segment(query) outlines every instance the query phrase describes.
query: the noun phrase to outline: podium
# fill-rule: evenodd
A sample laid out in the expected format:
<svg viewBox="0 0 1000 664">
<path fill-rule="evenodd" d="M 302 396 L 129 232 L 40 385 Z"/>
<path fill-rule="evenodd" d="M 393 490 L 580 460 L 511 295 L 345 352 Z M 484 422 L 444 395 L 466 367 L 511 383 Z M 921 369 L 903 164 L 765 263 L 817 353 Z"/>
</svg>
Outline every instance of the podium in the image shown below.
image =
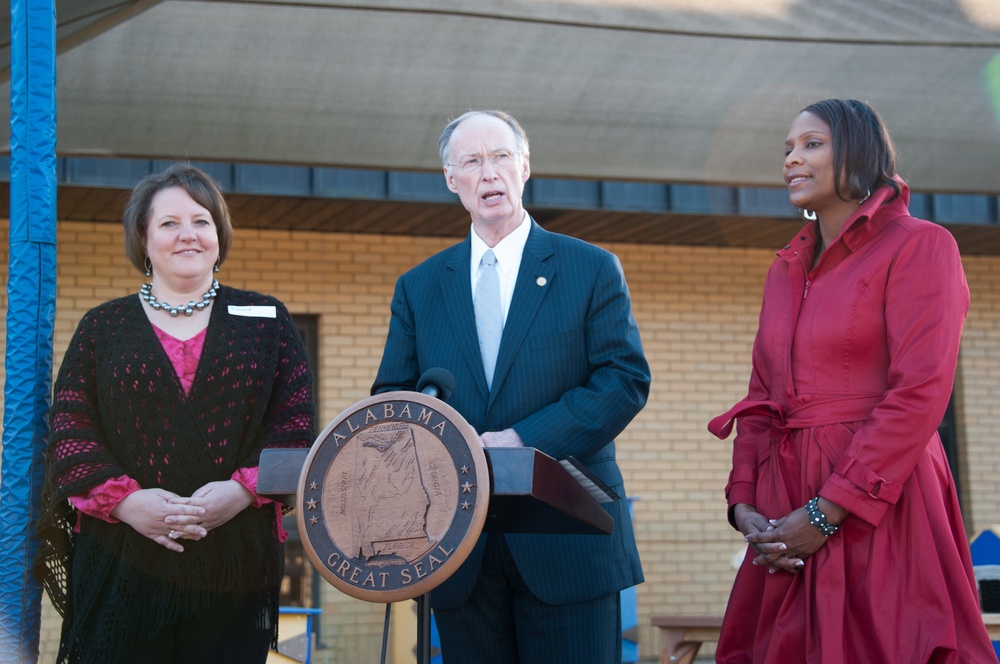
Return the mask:
<svg viewBox="0 0 1000 664">
<path fill-rule="evenodd" d="M 556 460 L 534 448 L 494 448 L 485 450 L 490 478 L 490 496 L 484 532 L 552 534 L 609 534 L 613 532 L 613 519 L 575 478 Z M 305 449 L 266 449 L 260 456 L 257 494 L 294 507 L 300 473 L 309 451 Z"/>
<path fill-rule="evenodd" d="M 485 448 L 490 488 L 486 517 L 482 532 L 505 533 L 563 534 L 607 535 L 613 533 L 614 521 L 591 493 L 600 491 L 591 485 L 588 490 L 581 482 L 590 484 L 588 479 L 579 480 L 560 462 L 534 448 Z M 296 505 L 299 480 L 310 450 L 300 449 L 267 449 L 260 456 L 257 493 L 287 505 Z M 418 664 L 430 664 L 430 606 L 425 594 L 416 598 L 418 617 L 417 660 Z"/>
</svg>

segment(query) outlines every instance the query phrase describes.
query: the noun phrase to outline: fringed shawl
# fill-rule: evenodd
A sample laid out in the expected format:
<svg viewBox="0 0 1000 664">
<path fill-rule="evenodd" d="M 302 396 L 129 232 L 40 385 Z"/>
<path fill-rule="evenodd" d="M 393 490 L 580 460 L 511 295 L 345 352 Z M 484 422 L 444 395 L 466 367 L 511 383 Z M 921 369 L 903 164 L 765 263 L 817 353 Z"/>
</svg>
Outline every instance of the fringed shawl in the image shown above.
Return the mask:
<svg viewBox="0 0 1000 664">
<path fill-rule="evenodd" d="M 186 497 L 209 482 L 229 479 L 236 469 L 256 466 L 262 449 L 272 447 L 309 447 L 315 434 L 312 380 L 304 347 L 285 308 L 277 300 L 257 293 L 222 287 L 214 304 L 194 384 L 187 396 L 136 295 L 114 300 L 92 309 L 82 320 L 68 348 L 57 379 L 51 412 L 52 434 L 46 453 L 46 475 L 38 530 L 42 543 L 35 564 L 36 573 L 65 622 L 58 662 L 113 662 L 138 634 L 152 636 L 166 624 L 197 616 L 202 609 L 227 597 L 255 597 L 261 624 L 270 628 L 276 642 L 278 592 L 281 566 L 275 510 L 270 506 L 247 509 L 200 541 L 185 541 L 183 554 L 172 552 L 121 523 L 110 524 L 83 514 L 79 533 L 72 532 L 78 516 L 67 500 L 123 473 L 137 480 L 143 489 L 158 487 Z M 233 306 L 274 306 L 276 318 L 234 315 Z"/>
</svg>

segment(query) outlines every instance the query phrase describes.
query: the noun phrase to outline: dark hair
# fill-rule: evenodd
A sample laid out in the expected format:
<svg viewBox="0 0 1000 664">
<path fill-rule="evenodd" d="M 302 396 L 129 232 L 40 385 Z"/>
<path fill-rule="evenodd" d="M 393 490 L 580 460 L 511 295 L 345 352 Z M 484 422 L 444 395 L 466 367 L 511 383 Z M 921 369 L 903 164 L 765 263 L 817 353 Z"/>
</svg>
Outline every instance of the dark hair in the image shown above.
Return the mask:
<svg viewBox="0 0 1000 664">
<path fill-rule="evenodd" d="M 162 190 L 178 187 L 186 191 L 193 200 L 210 212 L 218 235 L 220 266 L 225 260 L 232 243 L 233 230 L 229 210 L 221 191 L 213 179 L 203 171 L 187 163 L 176 163 L 161 173 L 147 176 L 136 185 L 125 208 L 122 220 L 125 234 L 125 253 L 132 264 L 141 272 L 145 272 L 147 231 L 153 198 Z"/>
<path fill-rule="evenodd" d="M 894 189 L 893 199 L 900 194 L 900 185 L 894 180 L 896 152 L 892 140 L 882 119 L 875 109 L 863 102 L 849 99 L 828 99 L 810 105 L 802 109 L 824 121 L 830 127 L 834 162 L 834 172 L 843 175 L 843 181 L 839 176 L 835 181 L 835 193 L 843 200 L 860 200 L 883 185 Z M 842 182 L 847 184 L 846 198 L 841 190 Z"/>
<path fill-rule="evenodd" d="M 518 151 L 525 155 L 529 155 L 529 147 L 527 134 L 514 117 L 504 111 L 494 110 L 470 110 L 449 122 L 444 129 L 439 139 L 439 154 L 443 165 L 448 166 L 447 153 L 451 137 L 458 125 L 473 116 L 482 115 L 493 117 L 505 122 L 514 133 Z"/>
</svg>

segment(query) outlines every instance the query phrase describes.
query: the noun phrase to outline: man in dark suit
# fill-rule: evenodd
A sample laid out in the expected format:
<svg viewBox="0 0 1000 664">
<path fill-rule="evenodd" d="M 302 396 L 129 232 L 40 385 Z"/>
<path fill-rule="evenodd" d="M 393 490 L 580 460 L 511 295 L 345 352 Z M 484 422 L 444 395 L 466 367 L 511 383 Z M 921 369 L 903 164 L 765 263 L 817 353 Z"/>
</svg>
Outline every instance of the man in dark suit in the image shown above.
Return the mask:
<svg viewBox="0 0 1000 664">
<path fill-rule="evenodd" d="M 372 393 L 414 388 L 423 371 L 440 366 L 454 373 L 456 386 L 448 401 L 479 433 L 485 447 L 534 447 L 558 459 L 574 455 L 622 497 L 625 493 L 613 441 L 645 404 L 650 378 L 621 265 L 613 254 L 577 239 L 544 231 L 522 208 L 522 192 L 530 173 L 527 136 L 513 117 L 498 111 L 471 111 L 449 123 L 438 142 L 447 184 L 471 215 L 472 231 L 464 241 L 430 258 L 399 278 L 392 302 L 388 338 Z M 625 499 L 604 505 L 614 519 L 613 535 L 484 534 L 458 571 L 430 594 L 446 664 L 552 664 L 558 662 L 609 664 L 621 659 L 621 617 L 619 592 L 644 580 Z"/>
</svg>

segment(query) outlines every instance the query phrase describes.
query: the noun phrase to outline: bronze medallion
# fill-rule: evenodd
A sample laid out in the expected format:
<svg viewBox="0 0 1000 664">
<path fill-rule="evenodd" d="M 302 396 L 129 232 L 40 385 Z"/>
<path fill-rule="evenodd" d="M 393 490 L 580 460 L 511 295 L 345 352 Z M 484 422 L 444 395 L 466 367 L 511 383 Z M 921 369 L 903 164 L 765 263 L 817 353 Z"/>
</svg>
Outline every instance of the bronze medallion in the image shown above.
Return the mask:
<svg viewBox="0 0 1000 664">
<path fill-rule="evenodd" d="M 490 494 L 488 464 L 477 433 L 456 410 L 436 398 L 416 392 L 390 392 L 360 401 L 341 413 L 324 429 L 310 450 L 299 477 L 296 503 L 298 528 L 311 563 L 328 582 L 346 594 L 365 601 L 388 603 L 418 597 L 442 583 L 464 562 L 484 527 Z"/>
</svg>

